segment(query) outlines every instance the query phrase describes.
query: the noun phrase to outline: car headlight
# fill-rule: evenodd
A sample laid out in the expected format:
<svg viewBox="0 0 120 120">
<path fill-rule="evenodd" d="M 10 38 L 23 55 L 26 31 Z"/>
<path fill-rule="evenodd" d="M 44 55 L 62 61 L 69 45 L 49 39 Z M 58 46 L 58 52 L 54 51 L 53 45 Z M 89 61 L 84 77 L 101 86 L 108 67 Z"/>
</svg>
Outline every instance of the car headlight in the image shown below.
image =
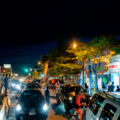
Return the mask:
<svg viewBox="0 0 120 120">
<path fill-rule="evenodd" d="M 20 104 L 19 103 L 16 107 L 16 111 L 21 111 L 22 109 Z"/>
<path fill-rule="evenodd" d="M 16 88 L 20 90 L 21 89 L 20 85 L 16 85 Z"/>
<path fill-rule="evenodd" d="M 15 84 L 13 82 L 12 86 L 15 87 Z"/>
<path fill-rule="evenodd" d="M 46 104 L 44 104 L 43 109 L 45 111 L 49 110 L 48 109 L 48 105 Z"/>
<path fill-rule="evenodd" d="M 69 97 L 70 102 L 72 99 L 72 97 Z"/>
</svg>

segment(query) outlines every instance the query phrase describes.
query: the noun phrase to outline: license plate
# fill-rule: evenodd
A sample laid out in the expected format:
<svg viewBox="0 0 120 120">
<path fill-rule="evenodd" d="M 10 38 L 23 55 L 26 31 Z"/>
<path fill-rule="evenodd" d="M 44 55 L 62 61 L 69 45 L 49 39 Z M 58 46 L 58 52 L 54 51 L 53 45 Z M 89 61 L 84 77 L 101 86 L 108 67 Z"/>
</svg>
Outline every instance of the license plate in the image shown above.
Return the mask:
<svg viewBox="0 0 120 120">
<path fill-rule="evenodd" d="M 23 117 L 20 117 L 20 120 L 23 120 Z"/>
<path fill-rule="evenodd" d="M 29 112 L 29 114 L 30 116 L 35 115 L 35 112 Z"/>
<path fill-rule="evenodd" d="M 36 110 L 32 109 L 29 111 L 29 115 L 35 115 L 35 111 Z"/>
</svg>

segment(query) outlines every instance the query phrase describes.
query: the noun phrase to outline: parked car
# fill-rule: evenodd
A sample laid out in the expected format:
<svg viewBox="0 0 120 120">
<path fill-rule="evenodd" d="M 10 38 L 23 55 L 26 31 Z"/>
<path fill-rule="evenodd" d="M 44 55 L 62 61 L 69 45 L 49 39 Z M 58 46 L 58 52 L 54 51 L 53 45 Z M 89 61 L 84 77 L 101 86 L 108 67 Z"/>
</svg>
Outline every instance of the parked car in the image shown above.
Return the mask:
<svg viewBox="0 0 120 120">
<path fill-rule="evenodd" d="M 85 91 L 85 90 L 82 86 L 74 84 L 66 84 L 62 86 L 59 87 L 61 88 L 58 88 L 58 91 L 56 95 L 57 103 L 60 104 L 58 103 L 63 102 L 67 113 L 68 112 L 69 112 L 70 109 L 73 108 L 73 104 L 71 103 L 73 103 L 76 92 L 76 91 L 80 90 L 79 91 L 83 92 L 86 97 L 87 98 L 88 98 L 86 102 L 88 103 L 89 101 L 90 94 L 89 96 Z"/>
<path fill-rule="evenodd" d="M 112 93 L 105 92 L 101 93 L 96 93 L 92 98 L 90 101 L 89 105 L 86 111 L 86 120 L 120 120 L 120 96 L 115 94 L 116 93 Z"/>
<path fill-rule="evenodd" d="M 49 106 L 47 104 L 43 94 L 42 94 L 40 90 L 24 90 L 24 91 L 20 96 L 18 99 L 18 103 L 16 107 L 15 114 L 16 112 L 16 120 L 22 120 L 20 119 L 24 120 L 29 119 L 33 120 L 37 119 L 46 120 L 46 119 L 48 115 Z"/>
</svg>

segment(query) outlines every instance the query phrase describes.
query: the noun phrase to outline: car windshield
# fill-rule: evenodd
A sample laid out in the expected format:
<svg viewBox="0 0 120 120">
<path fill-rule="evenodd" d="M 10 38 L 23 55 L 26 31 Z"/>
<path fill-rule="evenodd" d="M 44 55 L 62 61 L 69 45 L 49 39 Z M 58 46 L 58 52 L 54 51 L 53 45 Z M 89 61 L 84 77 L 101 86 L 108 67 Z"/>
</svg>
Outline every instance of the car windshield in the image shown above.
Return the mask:
<svg viewBox="0 0 120 120">
<path fill-rule="evenodd" d="M 12 83 L 19 84 L 21 83 L 17 80 L 13 80 L 13 81 L 10 82 Z"/>
<path fill-rule="evenodd" d="M 39 99 L 43 99 L 43 97 L 42 93 L 38 90 L 25 90 L 22 94 L 20 98 L 20 99 L 25 101 L 28 100 L 29 101 L 31 99 L 36 99 L 34 100 Z"/>
<path fill-rule="evenodd" d="M 84 92 L 84 89 L 82 87 L 78 86 L 72 86 L 74 87 L 68 86 L 70 87 L 66 87 L 66 91 L 69 92 L 75 92 L 79 90 L 79 91 Z"/>
</svg>

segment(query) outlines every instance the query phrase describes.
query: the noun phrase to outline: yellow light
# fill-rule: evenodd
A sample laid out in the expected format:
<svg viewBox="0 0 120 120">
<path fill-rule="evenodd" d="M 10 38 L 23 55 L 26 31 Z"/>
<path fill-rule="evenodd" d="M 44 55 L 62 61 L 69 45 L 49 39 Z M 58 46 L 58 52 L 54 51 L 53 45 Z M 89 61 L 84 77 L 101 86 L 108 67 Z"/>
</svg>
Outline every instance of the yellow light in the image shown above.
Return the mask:
<svg viewBox="0 0 120 120">
<path fill-rule="evenodd" d="M 38 64 L 39 65 L 42 63 L 39 61 Z"/>
<path fill-rule="evenodd" d="M 77 46 L 77 45 L 74 40 L 73 47 L 74 48 L 78 47 Z"/>
</svg>

